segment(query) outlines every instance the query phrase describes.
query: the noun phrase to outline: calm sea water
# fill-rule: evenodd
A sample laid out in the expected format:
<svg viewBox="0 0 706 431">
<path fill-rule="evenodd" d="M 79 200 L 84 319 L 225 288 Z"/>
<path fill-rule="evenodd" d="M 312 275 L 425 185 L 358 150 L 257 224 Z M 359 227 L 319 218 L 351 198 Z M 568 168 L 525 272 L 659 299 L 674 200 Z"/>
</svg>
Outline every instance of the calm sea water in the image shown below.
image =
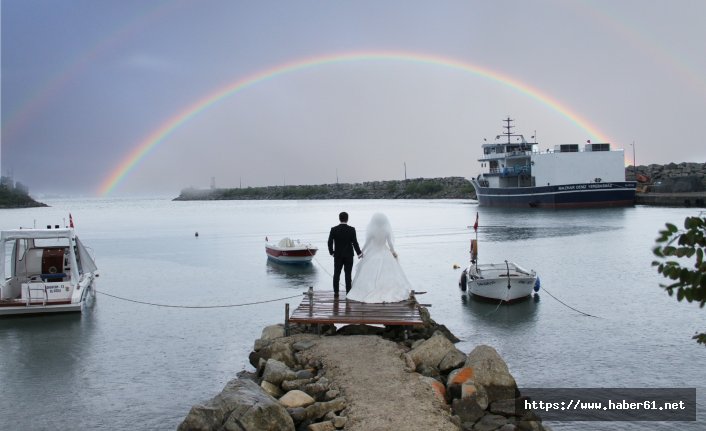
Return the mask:
<svg viewBox="0 0 706 431">
<path fill-rule="evenodd" d="M 706 350 L 689 337 L 706 329 L 706 311 L 668 297 L 658 286 L 661 280 L 650 265 L 656 232 L 668 221 L 679 224 L 685 216 L 698 214 L 698 209 L 642 208 L 564 211 L 520 211 L 479 208 L 469 201 L 277 201 L 172 202 L 165 199 L 49 200 L 50 208 L 0 210 L 0 229 L 61 223 L 72 213 L 79 236 L 94 252 L 100 271 L 98 291 L 142 301 L 175 305 L 218 305 L 243 303 L 293 296 L 311 287 L 330 290 L 332 260 L 324 250 L 329 228 L 337 223 L 338 211 L 347 210 L 362 239 L 369 217 L 378 210 L 386 213 L 392 222 L 401 264 L 417 289 L 429 292 L 420 299 L 431 304 L 432 317 L 448 326 L 462 340 L 458 345 L 465 353 L 482 342 L 499 350 L 521 387 L 697 387 L 699 420 L 691 423 L 552 423 L 553 429 L 658 430 L 698 430 L 705 424 Z M 64 315 L 0 320 L 0 429 L 88 429 L 121 430 L 174 429 L 187 413 L 191 405 L 214 395 L 240 370 L 250 367 L 246 358 L 263 326 L 284 321 L 284 301 L 244 307 L 212 309 L 161 308 L 122 301 L 98 293 L 94 304 L 81 315 Z M 480 261 L 512 260 L 537 271 L 546 290 L 573 307 L 601 318 L 581 316 L 540 291 L 539 300 L 503 307 L 465 300 L 457 287 L 460 272 L 453 264 L 466 265 L 475 211 L 480 212 Z M 316 263 L 308 268 L 288 268 L 267 262 L 264 252 L 265 235 L 272 240 L 287 236 L 313 242 L 322 249 Z"/>
</svg>

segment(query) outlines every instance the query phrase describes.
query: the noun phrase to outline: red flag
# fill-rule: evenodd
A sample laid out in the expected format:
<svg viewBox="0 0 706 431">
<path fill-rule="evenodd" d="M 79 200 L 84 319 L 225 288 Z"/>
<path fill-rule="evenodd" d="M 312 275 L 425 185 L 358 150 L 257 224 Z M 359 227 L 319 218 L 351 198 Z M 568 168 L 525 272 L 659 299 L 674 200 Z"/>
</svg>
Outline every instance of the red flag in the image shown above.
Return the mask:
<svg viewBox="0 0 706 431">
<path fill-rule="evenodd" d="M 69 226 L 70 228 L 74 228 L 74 225 L 71 213 L 69 215 L 69 222 L 70 220 Z"/>
<path fill-rule="evenodd" d="M 474 222 L 473 228 L 476 233 L 478 229 L 478 213 L 477 211 L 476 217 L 475 224 Z"/>
</svg>

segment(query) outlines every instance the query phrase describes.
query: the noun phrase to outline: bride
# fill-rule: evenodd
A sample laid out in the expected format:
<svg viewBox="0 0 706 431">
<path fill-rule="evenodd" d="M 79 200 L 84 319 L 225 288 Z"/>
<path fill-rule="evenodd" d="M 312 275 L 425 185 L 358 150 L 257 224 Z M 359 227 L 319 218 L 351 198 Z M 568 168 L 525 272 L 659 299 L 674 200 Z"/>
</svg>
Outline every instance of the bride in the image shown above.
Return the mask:
<svg viewBox="0 0 706 431">
<path fill-rule="evenodd" d="M 366 240 L 363 250 L 363 257 L 357 265 L 351 291 L 346 295 L 346 299 L 369 303 L 397 302 L 408 299 L 411 290 L 411 286 L 397 260 L 397 254 L 394 249 L 391 226 L 387 217 L 381 213 L 375 213 L 372 217 L 366 232 Z"/>
</svg>

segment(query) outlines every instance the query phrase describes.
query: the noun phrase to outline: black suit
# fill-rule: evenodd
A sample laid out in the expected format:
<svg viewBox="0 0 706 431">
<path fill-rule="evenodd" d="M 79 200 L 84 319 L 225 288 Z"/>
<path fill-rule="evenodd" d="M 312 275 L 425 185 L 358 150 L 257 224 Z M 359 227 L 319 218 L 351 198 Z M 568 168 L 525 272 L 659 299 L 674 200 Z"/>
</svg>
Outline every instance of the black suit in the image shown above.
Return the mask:
<svg viewBox="0 0 706 431">
<path fill-rule="evenodd" d="M 342 223 L 337 226 L 331 228 L 328 240 L 328 246 L 329 252 L 334 258 L 333 290 L 338 295 L 341 269 L 344 269 L 345 277 L 346 292 L 350 291 L 352 283 L 352 271 L 354 251 L 359 255 L 362 253 L 358 243 L 355 228 L 344 223 Z"/>
</svg>

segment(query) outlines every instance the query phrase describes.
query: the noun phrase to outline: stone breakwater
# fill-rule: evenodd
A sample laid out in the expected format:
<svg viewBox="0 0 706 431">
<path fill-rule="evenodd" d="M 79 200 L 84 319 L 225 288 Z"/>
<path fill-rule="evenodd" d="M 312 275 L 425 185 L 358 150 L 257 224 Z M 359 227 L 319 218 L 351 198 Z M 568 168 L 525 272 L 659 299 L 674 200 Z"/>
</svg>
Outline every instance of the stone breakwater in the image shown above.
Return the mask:
<svg viewBox="0 0 706 431">
<path fill-rule="evenodd" d="M 222 392 L 209 400 L 193 406 L 177 430 L 217 430 L 248 431 L 252 430 L 331 431 L 342 429 L 353 431 L 371 430 L 475 430 L 479 431 L 548 430 L 534 412 L 523 409 L 524 401 L 504 361 L 492 347 L 480 345 L 467 354 L 453 346 L 458 340 L 442 325 L 438 325 L 425 313 L 425 326 L 405 331 L 401 328 L 352 325 L 337 328 L 332 325 L 323 326 L 322 335 L 317 335 L 310 326 L 293 326 L 287 336 L 282 324 L 265 327 L 249 357 L 255 372 L 244 371 L 226 385 Z"/>
<path fill-rule="evenodd" d="M 653 164 L 646 166 L 630 166 L 626 168 L 626 179 L 631 181 L 638 180 L 638 190 L 635 203 L 641 205 L 663 206 L 706 207 L 706 163 L 684 163 L 673 163 L 662 165 Z"/>
<path fill-rule="evenodd" d="M 228 188 L 200 189 L 188 188 L 181 191 L 180 196 L 174 199 L 178 201 L 187 200 L 269 200 L 336 199 L 464 199 L 475 198 L 475 191 L 470 181 L 462 177 L 448 177 L 427 179 L 422 178 L 406 180 L 376 181 L 357 183 L 342 183 L 318 185 L 300 185 L 236 188 Z"/>
<path fill-rule="evenodd" d="M 639 174 L 648 178 L 647 192 L 670 193 L 702 192 L 706 190 L 706 163 L 691 163 L 684 162 L 680 163 L 672 163 L 661 165 L 656 164 L 633 166 L 626 167 L 626 180 L 634 182 Z"/>
</svg>

